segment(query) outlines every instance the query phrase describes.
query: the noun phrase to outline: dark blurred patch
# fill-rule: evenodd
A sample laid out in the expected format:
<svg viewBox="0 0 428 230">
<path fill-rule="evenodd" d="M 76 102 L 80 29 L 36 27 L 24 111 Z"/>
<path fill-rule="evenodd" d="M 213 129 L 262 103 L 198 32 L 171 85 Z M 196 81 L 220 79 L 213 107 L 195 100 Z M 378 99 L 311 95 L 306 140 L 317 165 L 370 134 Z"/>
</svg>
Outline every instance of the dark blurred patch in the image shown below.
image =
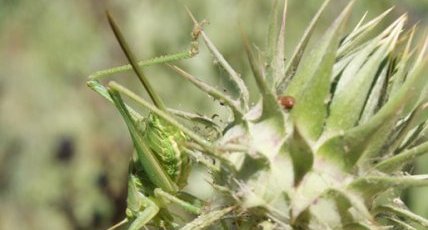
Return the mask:
<svg viewBox="0 0 428 230">
<path fill-rule="evenodd" d="M 108 176 L 106 172 L 102 172 L 97 178 L 96 183 L 97 185 L 113 204 L 114 209 L 113 207 L 114 212 L 112 217 L 111 220 L 111 225 L 115 224 L 119 222 L 124 219 L 123 212 L 124 214 L 126 209 L 127 187 L 127 180 L 122 180 L 126 183 L 122 186 L 119 192 L 114 192 L 110 185 Z M 96 222 L 95 221 L 95 215 L 94 218 L 94 227 Z"/>
<path fill-rule="evenodd" d="M 91 229 L 99 229 L 103 224 L 103 218 L 102 214 L 96 211 L 93 213 L 92 220 L 92 226 L 93 228 Z"/>
<path fill-rule="evenodd" d="M 58 161 L 66 163 L 70 161 L 73 157 L 75 153 L 75 144 L 73 138 L 72 138 L 68 136 L 63 136 L 60 140 L 57 147 L 55 152 L 56 156 L 56 158 Z"/>
<path fill-rule="evenodd" d="M 100 189 L 104 190 L 108 189 L 108 184 L 109 184 L 107 175 L 104 173 L 103 173 L 99 175 L 97 179 L 97 185 L 98 187 L 99 185 Z"/>
<path fill-rule="evenodd" d="M 115 224 L 123 220 L 125 211 L 127 207 L 126 199 L 127 197 L 127 188 L 128 187 L 124 186 L 120 193 L 115 197 L 113 198 L 114 208 L 114 213 L 112 217 L 112 223 L 110 224 Z"/>
<path fill-rule="evenodd" d="M 91 222 L 90 222 L 88 227 L 87 225 L 89 224 L 82 224 L 78 219 L 75 213 L 74 212 L 71 199 L 67 198 L 68 199 L 65 198 L 60 201 L 62 202 L 57 203 L 57 206 L 67 219 L 74 230 L 86 230 L 101 229 L 105 229 L 106 223 L 106 217 L 102 215 L 102 213 L 96 210 L 93 211 L 92 216 Z"/>
<path fill-rule="evenodd" d="M 16 160 L 19 156 L 22 151 L 22 141 L 18 139 L 14 139 L 8 144 L 4 150 L 5 151 L 0 154 L 0 193 L 8 187 L 10 180 L 12 176 L 11 175 L 15 166 Z"/>
<path fill-rule="evenodd" d="M 78 230 L 85 230 L 85 228 L 80 225 L 78 220 L 75 215 L 73 211 L 73 209 L 69 199 L 65 199 L 60 203 L 59 207 L 64 214 L 66 216 L 73 228 L 73 229 Z"/>
</svg>

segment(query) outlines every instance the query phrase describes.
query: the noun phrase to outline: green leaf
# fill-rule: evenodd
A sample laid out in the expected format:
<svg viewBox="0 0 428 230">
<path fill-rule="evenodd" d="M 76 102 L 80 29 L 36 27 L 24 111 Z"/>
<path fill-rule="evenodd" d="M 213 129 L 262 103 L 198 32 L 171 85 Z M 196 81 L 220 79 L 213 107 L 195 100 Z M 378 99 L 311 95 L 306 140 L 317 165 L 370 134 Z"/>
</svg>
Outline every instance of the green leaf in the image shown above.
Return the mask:
<svg viewBox="0 0 428 230">
<path fill-rule="evenodd" d="M 283 116 L 281 112 L 281 108 L 279 106 L 276 98 L 273 92 L 266 83 L 264 75 L 263 77 L 262 64 L 257 61 L 251 48 L 247 37 L 242 30 L 242 38 L 249 62 L 254 76 L 256 81 L 256 84 L 261 94 L 262 98 L 262 107 L 263 105 L 262 114 L 260 119 L 264 119 L 274 117 L 282 120 Z"/>
<path fill-rule="evenodd" d="M 335 189 L 330 189 L 320 196 L 316 203 L 310 206 L 310 211 L 313 217 L 317 218 L 323 221 L 324 224 L 326 224 L 334 229 L 339 229 L 344 226 L 351 224 L 358 221 L 361 221 L 361 224 L 370 224 L 366 221 L 371 219 L 371 215 L 365 206 L 364 201 L 360 199 L 358 199 L 350 193 L 346 191 L 342 191 Z"/>
<path fill-rule="evenodd" d="M 411 117 L 407 123 L 408 123 L 406 126 L 407 130 L 409 131 L 415 128 L 428 120 L 428 96 L 427 98 L 423 100 L 421 104 L 414 110 Z"/>
<path fill-rule="evenodd" d="M 232 67 L 226 60 L 217 48 L 209 38 L 205 32 L 201 29 L 200 34 L 206 45 L 208 49 L 214 57 L 225 70 L 228 74 L 230 78 L 231 81 L 235 84 L 239 91 L 240 95 L 240 97 L 245 107 L 249 105 L 249 92 L 244 82 L 240 76 Z M 187 7 L 186 9 L 194 24 L 197 25 L 198 23 L 194 16 L 193 15 Z"/>
<path fill-rule="evenodd" d="M 281 78 L 277 80 L 276 84 L 277 94 L 282 95 L 288 84 L 291 79 L 296 73 L 296 71 L 299 65 L 305 50 L 308 44 L 312 34 L 318 23 L 321 15 L 326 8 L 330 0 L 325 0 L 324 2 L 315 15 L 306 29 L 301 39 L 295 49 L 292 55 L 285 68 L 285 75 Z"/>
<path fill-rule="evenodd" d="M 374 226 L 362 223 L 351 223 L 346 225 L 345 226 L 344 224 L 343 229 L 356 230 L 375 230 L 379 228 L 376 226 Z"/>
<path fill-rule="evenodd" d="M 393 61 L 388 56 L 380 65 L 377 75 L 374 80 L 374 85 L 370 91 L 362 112 L 360 116 L 359 123 L 363 124 L 373 116 L 381 106 L 385 98 L 384 98 L 388 84 L 388 81 L 390 77 L 390 72 L 389 71 L 391 67 Z"/>
<path fill-rule="evenodd" d="M 424 123 L 428 120 L 428 98 L 425 98 L 420 104 L 411 114 L 409 118 L 403 124 L 401 129 L 396 131 L 397 135 L 391 142 L 388 147 L 386 152 L 391 154 L 401 150 L 408 147 L 406 146 L 415 140 L 410 137 L 420 137 L 421 132 L 423 131 L 423 127 Z M 411 135 L 409 138 L 410 133 Z"/>
<path fill-rule="evenodd" d="M 386 11 L 380 15 L 368 22 L 361 26 L 362 20 L 360 22 L 350 34 L 345 37 L 339 49 L 338 50 L 338 57 L 340 58 L 344 56 L 346 56 L 356 48 L 372 31 L 385 17 L 387 15 L 392 11 L 392 8 Z"/>
<path fill-rule="evenodd" d="M 295 127 L 292 137 L 289 144 L 289 150 L 293 163 L 293 167 L 295 180 L 294 183 L 299 184 L 302 179 L 308 171 L 312 169 L 313 164 L 314 160 L 314 155 L 310 146 L 304 139 L 300 134 L 298 127 Z"/>
<path fill-rule="evenodd" d="M 376 195 L 385 191 L 392 188 L 397 189 L 403 189 L 411 187 L 428 186 L 428 175 L 415 175 L 413 176 L 367 176 L 359 178 L 352 182 L 349 186 L 349 188 L 360 193 L 365 199 L 372 199 Z"/>
<path fill-rule="evenodd" d="M 327 159 L 334 160 L 338 166 L 347 171 L 352 169 L 357 161 L 360 161 L 359 166 L 366 170 L 371 167 L 371 160 L 382 153 L 380 150 L 388 137 L 389 133 L 394 129 L 397 121 L 409 115 L 416 106 L 416 104 L 419 100 L 421 92 L 423 91 L 427 84 L 422 73 L 423 68 L 422 64 L 426 46 L 428 45 L 427 41 L 412 69 L 409 73 L 406 81 L 396 94 L 372 117 L 365 123 L 359 126 L 353 128 L 343 133 L 340 133 L 324 142 L 317 153 Z"/>
<path fill-rule="evenodd" d="M 409 61 L 411 56 L 412 56 L 413 52 L 409 51 L 411 50 L 411 46 L 416 29 L 415 25 L 410 32 L 406 46 L 403 52 L 397 67 L 397 72 L 393 75 L 392 80 L 388 94 L 390 97 L 399 91 L 400 86 L 401 87 L 405 80 L 407 75 L 408 67 L 410 63 Z"/>
<path fill-rule="evenodd" d="M 355 61 L 353 60 L 361 53 L 357 51 L 356 51 L 336 61 L 336 62 L 333 68 L 333 76 L 335 79 L 339 77 L 347 66 L 348 66 L 351 61 Z"/>
<path fill-rule="evenodd" d="M 302 212 L 295 222 L 298 223 L 306 223 L 306 225 L 300 227 L 303 229 L 326 229 L 328 225 L 328 229 L 373 229 L 369 221 L 372 217 L 369 211 L 366 207 L 363 200 L 348 191 L 344 191 L 337 189 L 329 189 L 320 194 L 304 212 Z M 355 226 L 356 222 L 357 222 L 363 226 Z"/>
<path fill-rule="evenodd" d="M 313 171 L 309 171 L 305 176 L 292 193 L 290 193 L 291 209 L 292 219 L 300 218 L 301 215 L 305 215 L 305 213 L 312 204 L 323 194 L 331 188 L 333 182 L 328 180 L 328 178 L 319 172 Z"/>
<path fill-rule="evenodd" d="M 229 207 L 222 209 L 208 212 L 201 215 L 195 219 L 191 222 L 187 224 L 182 228 L 179 230 L 200 230 L 205 229 L 205 228 L 210 226 L 216 222 L 221 220 L 223 217 L 234 209 L 234 207 Z"/>
<path fill-rule="evenodd" d="M 271 10 L 272 9 L 269 22 L 270 21 L 268 29 L 267 44 L 267 62 L 271 64 L 277 52 L 278 46 L 277 48 L 278 42 L 279 27 L 278 18 L 280 13 L 280 9 L 279 0 L 273 0 L 272 6 Z"/>
<path fill-rule="evenodd" d="M 240 101 L 236 101 L 229 96 L 212 86 L 198 79 L 192 75 L 186 72 L 180 68 L 174 65 L 168 65 L 169 67 L 179 74 L 179 76 L 180 76 L 189 81 L 197 87 L 208 94 L 214 98 L 223 102 L 230 107 L 234 115 L 235 120 L 238 121 L 242 120 L 243 114 L 243 112 L 240 107 L 239 102 Z"/>
<path fill-rule="evenodd" d="M 419 145 L 408 150 L 406 150 L 379 163 L 375 166 L 375 168 L 381 171 L 386 173 L 390 173 L 395 172 L 403 168 L 405 165 L 410 163 L 417 158 L 417 157 L 422 155 L 428 153 L 428 142 Z"/>
<path fill-rule="evenodd" d="M 381 206 L 376 208 L 376 211 L 379 212 L 385 212 L 393 214 L 403 218 L 407 220 L 408 223 L 410 221 L 416 223 L 426 228 L 428 228 L 428 220 L 418 215 L 417 215 L 406 209 L 389 205 L 388 206 L 384 205 L 386 206 Z"/>
<path fill-rule="evenodd" d="M 421 99 L 421 94 L 427 87 L 427 82 L 423 73 L 424 65 L 426 61 L 425 52 L 428 46 L 428 38 L 424 44 L 418 57 L 412 69 L 409 71 L 407 79 L 403 85 L 395 95 L 380 109 L 378 113 L 369 120 L 366 124 L 356 128 L 354 133 L 367 133 L 367 131 L 377 133 L 376 138 L 368 139 L 368 148 L 366 148 L 360 160 L 362 165 L 367 165 L 369 160 L 380 155 L 380 150 L 383 146 L 380 140 L 386 141 L 390 132 L 394 129 L 394 125 L 390 124 L 410 115 L 416 108 Z M 379 133 L 379 130 L 384 130 L 384 133 Z M 379 145 L 375 143 L 379 141 Z"/>
<path fill-rule="evenodd" d="M 176 116 L 184 119 L 190 121 L 195 122 L 204 126 L 205 129 L 211 133 L 215 134 L 214 136 L 214 140 L 215 140 L 222 135 L 222 131 L 220 127 L 217 123 L 214 122 L 214 120 L 203 115 L 179 110 L 168 108 L 167 111 L 172 114 Z"/>
<path fill-rule="evenodd" d="M 404 221 L 401 220 L 397 218 L 389 217 L 384 217 L 390 222 L 392 222 L 393 226 L 399 228 L 399 229 L 410 230 L 417 230 L 417 229 Z"/>
<path fill-rule="evenodd" d="M 321 134 L 327 112 L 327 104 L 329 97 L 330 85 L 333 67 L 339 42 L 343 32 L 345 22 L 349 15 L 354 1 L 350 2 L 347 7 L 326 32 L 317 46 L 299 66 L 298 71 L 287 89 L 285 94 L 293 96 L 296 100 L 296 104 L 292 111 L 292 116 L 305 138 L 311 141 L 316 141 Z"/>
<path fill-rule="evenodd" d="M 349 64 L 344 70 L 336 87 L 330 108 L 330 114 L 327 120 L 324 135 L 330 136 L 332 134 L 346 130 L 356 125 L 366 104 L 366 101 L 373 86 L 373 82 L 378 75 L 379 67 L 386 57 L 392 50 L 395 45 L 403 25 L 403 19 L 396 21 L 391 27 L 386 30 L 380 35 L 369 42 Z M 390 33 L 388 37 L 384 39 L 385 34 Z"/>
<path fill-rule="evenodd" d="M 413 146 L 422 144 L 428 141 L 428 125 L 426 122 L 423 126 L 422 124 L 421 130 L 418 135 L 418 136 L 412 143 Z"/>
<path fill-rule="evenodd" d="M 273 4 L 273 10 L 271 14 L 271 21 L 269 27 L 268 39 L 267 62 L 269 64 L 267 68 L 266 80 L 270 86 L 274 87 L 276 82 L 285 75 L 285 27 L 287 7 L 288 1 L 284 0 L 284 5 L 282 13 L 281 24 L 278 24 L 278 19 L 280 15 L 280 5 L 278 4 L 278 0 L 275 0 Z"/>
</svg>

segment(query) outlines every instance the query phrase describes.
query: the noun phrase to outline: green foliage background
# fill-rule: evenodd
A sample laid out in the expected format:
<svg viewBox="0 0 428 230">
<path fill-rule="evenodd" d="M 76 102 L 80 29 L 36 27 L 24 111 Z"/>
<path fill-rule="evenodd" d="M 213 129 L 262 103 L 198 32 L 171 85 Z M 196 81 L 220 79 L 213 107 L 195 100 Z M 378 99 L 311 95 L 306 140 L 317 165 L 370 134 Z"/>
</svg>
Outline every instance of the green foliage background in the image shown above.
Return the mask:
<svg viewBox="0 0 428 230">
<path fill-rule="evenodd" d="M 190 41 L 191 23 L 182 6 L 187 5 L 199 19 L 208 19 L 207 31 L 220 50 L 236 67 L 247 81 L 252 85 L 238 30 L 240 24 L 249 33 L 253 42 L 263 48 L 271 1 L 225 0 L 125 0 L 91 1 L 83 0 L 67 1 L 0 0 L 0 229 L 103 229 L 123 217 L 127 166 L 132 147 L 124 125 L 114 108 L 85 86 L 86 76 L 97 70 L 125 63 L 124 58 L 105 20 L 104 11 L 108 8 L 116 17 L 137 55 L 143 59 L 187 49 Z M 147 68 L 147 73 L 166 102 L 173 107 L 212 114 L 223 108 L 186 83 L 177 79 L 172 72 L 161 66 Z M 367 9 L 371 18 L 392 6 L 397 5 L 389 19 L 408 11 L 411 25 L 419 21 L 422 29 L 428 22 L 428 0 L 361 0 L 354 9 L 353 25 Z M 289 0 L 288 37 L 287 44 L 290 51 L 320 4 L 321 0 Z M 203 47 L 199 56 L 191 60 L 179 63 L 198 76 L 229 91 L 228 81 L 223 81 L 224 72 L 216 66 Z M 420 189 L 408 192 L 407 200 L 411 207 L 422 215 L 428 216 L 428 202 L 424 196 L 428 190 Z M 329 13 L 324 16 L 319 31 L 326 27 L 347 1 L 333 0 Z M 421 159 L 410 169 L 428 173 L 428 159 Z M 132 74 L 124 74 L 119 78 L 128 85 L 136 85 Z"/>
</svg>

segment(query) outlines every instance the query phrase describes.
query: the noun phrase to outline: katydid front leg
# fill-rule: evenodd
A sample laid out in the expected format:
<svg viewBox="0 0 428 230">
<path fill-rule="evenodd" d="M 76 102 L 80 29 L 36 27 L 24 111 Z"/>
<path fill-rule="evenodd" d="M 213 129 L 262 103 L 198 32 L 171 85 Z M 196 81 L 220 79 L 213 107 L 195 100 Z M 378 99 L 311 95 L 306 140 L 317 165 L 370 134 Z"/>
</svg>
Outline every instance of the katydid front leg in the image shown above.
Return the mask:
<svg viewBox="0 0 428 230">
<path fill-rule="evenodd" d="M 138 178 L 130 172 L 128 183 L 128 192 L 127 201 L 126 218 L 122 221 L 116 224 L 108 229 L 106 230 L 113 230 L 129 222 L 128 230 L 139 230 L 142 228 L 157 215 L 160 209 L 156 203 L 152 200 L 144 195 L 143 192 L 144 191 L 143 186 L 144 186 Z M 131 162 L 130 168 L 134 168 L 135 162 Z"/>
<path fill-rule="evenodd" d="M 139 230 L 147 224 L 151 220 L 157 215 L 160 209 L 154 201 L 147 197 L 143 193 L 143 185 L 139 179 L 135 176 L 131 174 L 129 178 L 128 185 L 128 193 L 127 204 L 128 206 L 126 212 L 127 218 L 132 220 L 130 223 L 128 230 Z"/>
<path fill-rule="evenodd" d="M 139 61 L 138 60 L 137 65 L 141 68 L 151 66 L 159 64 L 163 64 L 181 60 L 188 59 L 193 57 L 199 53 L 199 46 L 198 39 L 200 34 L 202 30 L 202 26 L 207 22 L 204 20 L 199 23 L 195 24 L 191 34 L 192 39 L 190 45 L 189 49 L 178 53 L 164 55 L 147 60 Z M 99 79 L 110 76 L 114 74 L 131 71 L 133 67 L 130 63 L 126 65 L 118 66 L 111 68 L 103 70 L 98 71 L 90 75 L 89 78 L 91 80 Z"/>
<path fill-rule="evenodd" d="M 143 185 L 139 179 L 135 176 L 131 174 L 129 178 L 128 185 L 128 195 L 127 202 L 126 219 L 108 229 L 109 230 L 113 230 L 129 222 L 128 230 L 140 230 L 150 222 L 159 212 L 160 208 L 156 202 L 161 203 L 167 201 L 174 203 L 182 207 L 190 212 L 194 214 L 201 214 L 201 209 L 195 206 L 159 189 L 155 189 L 154 194 L 154 198 L 147 197 L 143 193 L 144 189 Z M 134 162 L 131 164 L 135 164 Z"/>
</svg>

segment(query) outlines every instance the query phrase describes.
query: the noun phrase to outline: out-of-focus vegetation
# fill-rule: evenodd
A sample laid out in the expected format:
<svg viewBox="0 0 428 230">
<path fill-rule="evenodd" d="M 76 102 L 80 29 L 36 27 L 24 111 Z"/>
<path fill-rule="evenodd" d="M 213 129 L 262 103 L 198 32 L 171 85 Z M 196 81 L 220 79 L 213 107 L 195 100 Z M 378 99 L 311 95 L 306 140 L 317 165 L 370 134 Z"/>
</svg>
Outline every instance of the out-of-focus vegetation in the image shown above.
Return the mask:
<svg viewBox="0 0 428 230">
<path fill-rule="evenodd" d="M 221 51 L 241 72 L 244 78 L 248 80 L 248 67 L 243 53 L 238 27 L 243 26 L 257 46 L 263 46 L 271 1 L 225 0 L 176 0 L 69 1 L 0 0 L 0 229 L 103 229 L 122 218 L 124 212 L 127 165 L 132 148 L 125 126 L 112 106 L 85 86 L 86 77 L 94 71 L 125 63 L 124 58 L 106 23 L 104 12 L 108 8 L 116 17 L 136 53 L 142 59 L 188 49 L 192 25 L 182 5 L 187 5 L 199 19 L 207 18 L 210 23 L 205 28 Z M 203 94 L 176 78 L 172 72 L 161 66 L 147 68 L 147 75 L 153 78 L 155 87 L 172 107 L 196 111 L 203 110 L 212 112 L 222 107 L 216 103 L 207 105 Z M 385 0 L 362 0 L 357 5 L 352 23 L 356 23 L 365 11 L 369 11 L 368 17 L 378 14 L 395 4 L 394 15 L 409 12 L 410 24 L 418 22 L 421 28 L 428 24 L 428 2 L 424 0 L 389 1 Z M 289 49 L 293 47 L 317 8 L 322 2 L 318 0 L 289 0 L 287 42 Z M 220 78 L 225 73 L 215 65 L 205 49 L 201 47 L 201 55 L 191 60 L 182 62 L 191 72 L 228 90 L 228 82 Z M 422 215 L 428 216 L 428 201 L 423 197 L 427 189 L 409 191 L 407 199 L 412 207 Z M 337 12 L 346 1 L 332 0 L 329 13 L 322 18 L 325 23 L 330 22 Z M 412 170 L 428 173 L 428 159 L 420 159 Z M 121 80 L 134 82 L 133 74 L 121 74 Z"/>
</svg>

